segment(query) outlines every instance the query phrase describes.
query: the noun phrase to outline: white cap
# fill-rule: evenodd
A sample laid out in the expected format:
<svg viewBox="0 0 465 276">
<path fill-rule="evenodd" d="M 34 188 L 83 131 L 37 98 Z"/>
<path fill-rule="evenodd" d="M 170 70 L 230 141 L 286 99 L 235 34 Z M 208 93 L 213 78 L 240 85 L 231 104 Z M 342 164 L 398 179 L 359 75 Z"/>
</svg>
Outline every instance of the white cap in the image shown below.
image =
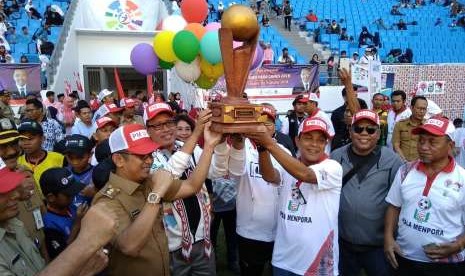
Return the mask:
<svg viewBox="0 0 465 276">
<path fill-rule="evenodd" d="M 113 91 L 107 89 L 103 89 L 98 95 L 98 99 L 99 101 L 103 101 L 103 100 L 105 97 L 110 95 L 113 94 Z"/>
</svg>

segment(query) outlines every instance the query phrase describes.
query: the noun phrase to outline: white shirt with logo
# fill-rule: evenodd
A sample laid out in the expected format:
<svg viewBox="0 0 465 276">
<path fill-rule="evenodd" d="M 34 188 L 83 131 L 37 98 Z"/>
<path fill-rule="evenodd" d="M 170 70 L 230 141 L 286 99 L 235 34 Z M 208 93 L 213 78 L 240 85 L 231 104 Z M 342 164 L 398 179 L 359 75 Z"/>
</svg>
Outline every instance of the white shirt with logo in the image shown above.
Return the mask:
<svg viewBox="0 0 465 276">
<path fill-rule="evenodd" d="M 343 172 L 340 163 L 330 159 L 326 159 L 319 163 L 308 167 L 316 173 L 318 184 L 300 183 L 286 172 L 287 177 L 293 181 L 286 181 L 281 190 L 278 223 L 272 261 L 273 266 L 301 275 L 339 275 L 338 268 L 339 251 L 338 240 L 338 214 Z"/>
<path fill-rule="evenodd" d="M 387 202 L 401 209 L 399 217 L 397 241 L 405 258 L 416 261 L 425 262 L 434 262 L 424 254 L 424 246 L 432 244 L 438 244 L 454 242 L 456 238 L 464 233 L 465 229 L 465 169 L 458 167 L 452 159 L 451 163 L 434 178 L 428 178 L 422 169 L 423 165 L 419 161 L 402 166 L 397 173 L 391 188 L 386 198 Z M 452 263 L 464 261 L 465 257 L 464 251 L 446 258 L 437 261 L 444 263 Z M 432 183 L 428 193 L 425 187 L 428 182 Z"/>
<path fill-rule="evenodd" d="M 405 110 L 398 114 L 397 114 L 391 109 L 389 110 L 387 118 L 388 129 L 387 142 L 387 146 L 392 148 L 392 137 L 395 125 L 398 121 L 409 118 L 410 117 L 412 113 L 410 109 L 406 108 Z"/>
</svg>

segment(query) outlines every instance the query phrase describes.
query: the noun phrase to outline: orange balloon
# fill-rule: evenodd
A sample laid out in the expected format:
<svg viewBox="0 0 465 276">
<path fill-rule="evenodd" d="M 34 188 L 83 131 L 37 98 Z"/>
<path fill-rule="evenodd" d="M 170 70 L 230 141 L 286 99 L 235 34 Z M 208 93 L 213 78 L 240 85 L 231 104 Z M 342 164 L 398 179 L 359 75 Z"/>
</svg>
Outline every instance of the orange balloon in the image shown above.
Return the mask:
<svg viewBox="0 0 465 276">
<path fill-rule="evenodd" d="M 203 37 L 206 32 L 206 31 L 205 27 L 198 23 L 190 23 L 183 29 L 192 32 L 197 38 L 200 41 L 202 37 Z"/>
</svg>

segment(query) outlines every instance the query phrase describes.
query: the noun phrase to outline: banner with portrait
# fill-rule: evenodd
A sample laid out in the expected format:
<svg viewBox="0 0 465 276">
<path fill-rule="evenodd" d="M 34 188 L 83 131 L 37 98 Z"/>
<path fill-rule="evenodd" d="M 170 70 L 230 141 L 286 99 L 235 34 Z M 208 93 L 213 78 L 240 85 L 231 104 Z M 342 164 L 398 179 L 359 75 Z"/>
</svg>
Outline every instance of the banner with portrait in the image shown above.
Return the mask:
<svg viewBox="0 0 465 276">
<path fill-rule="evenodd" d="M 444 90 L 445 82 L 443 81 L 420 81 L 417 86 L 416 96 L 417 95 L 429 95 L 444 94 Z"/>
<path fill-rule="evenodd" d="M 2 64 L 0 67 L 0 89 L 4 89 L 10 92 L 12 104 L 19 103 L 24 103 L 26 97 L 28 93 L 33 93 L 38 95 L 41 89 L 40 80 L 40 75 L 41 71 L 40 64 Z"/>
</svg>

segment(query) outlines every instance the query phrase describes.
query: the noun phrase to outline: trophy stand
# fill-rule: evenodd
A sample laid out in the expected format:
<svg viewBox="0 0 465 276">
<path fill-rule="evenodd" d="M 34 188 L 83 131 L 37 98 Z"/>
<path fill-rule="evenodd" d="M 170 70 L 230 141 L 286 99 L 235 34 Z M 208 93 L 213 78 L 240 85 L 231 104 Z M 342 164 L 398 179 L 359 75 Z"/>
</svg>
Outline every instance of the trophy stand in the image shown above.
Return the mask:
<svg viewBox="0 0 465 276">
<path fill-rule="evenodd" d="M 232 30 L 228 28 L 219 28 L 219 35 L 220 45 L 225 75 L 226 88 L 227 96 L 223 98 L 220 102 L 210 102 L 209 107 L 212 111 L 211 123 L 212 121 L 211 129 L 216 132 L 225 133 L 244 133 L 257 132 L 257 127 L 267 120 L 266 115 L 261 115 L 262 111 L 262 105 L 252 104 L 242 97 L 247 81 L 250 67 L 252 63 L 254 52 L 256 48 L 258 37 L 258 33 L 250 41 L 245 41 L 243 45 L 233 50 L 233 37 Z"/>
</svg>

